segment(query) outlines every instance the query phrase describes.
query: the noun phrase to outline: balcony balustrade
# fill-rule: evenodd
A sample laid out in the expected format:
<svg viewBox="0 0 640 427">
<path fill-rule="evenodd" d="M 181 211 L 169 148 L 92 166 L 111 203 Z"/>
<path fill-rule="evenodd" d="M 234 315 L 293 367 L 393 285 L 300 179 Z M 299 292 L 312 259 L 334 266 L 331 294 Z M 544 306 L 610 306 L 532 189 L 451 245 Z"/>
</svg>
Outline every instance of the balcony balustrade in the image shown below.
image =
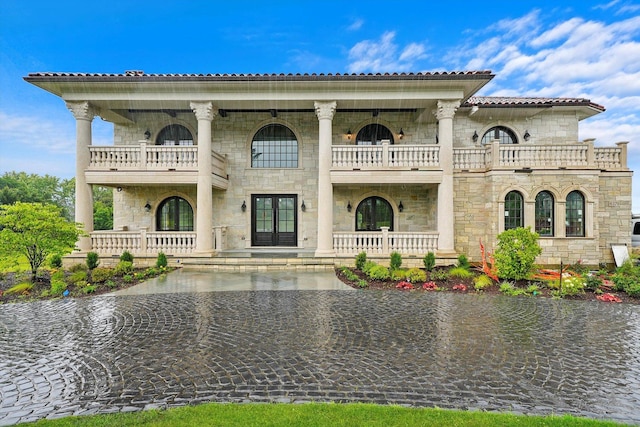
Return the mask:
<svg viewBox="0 0 640 427">
<path fill-rule="evenodd" d="M 383 227 L 381 231 L 377 232 L 343 232 L 333 233 L 333 243 L 336 254 L 340 256 L 345 255 L 356 255 L 363 251 L 373 255 L 381 255 L 385 256 L 395 251 L 403 255 L 410 255 L 423 256 L 430 252 L 436 252 L 438 245 L 438 232 L 390 232 L 387 227 Z"/>
</svg>

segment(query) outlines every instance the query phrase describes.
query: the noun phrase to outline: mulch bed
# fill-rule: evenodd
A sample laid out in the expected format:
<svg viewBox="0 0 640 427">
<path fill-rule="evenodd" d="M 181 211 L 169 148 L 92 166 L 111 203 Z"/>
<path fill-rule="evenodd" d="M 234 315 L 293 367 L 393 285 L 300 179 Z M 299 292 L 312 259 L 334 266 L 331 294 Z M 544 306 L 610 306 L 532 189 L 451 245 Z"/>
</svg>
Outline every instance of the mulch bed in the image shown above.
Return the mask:
<svg viewBox="0 0 640 427">
<path fill-rule="evenodd" d="M 349 269 L 360 278 L 359 279 L 366 280 L 369 286 L 365 288 L 360 288 L 357 282 L 348 279 L 343 273 L 340 268 L 336 268 L 335 272 L 338 278 L 344 283 L 356 289 L 385 291 L 408 292 L 450 292 L 474 294 L 503 295 L 500 291 L 500 285 L 497 283 L 481 291 L 475 291 L 473 278 L 463 279 L 432 280 L 428 271 L 426 282 L 434 281 L 439 289 L 435 291 L 422 289 L 423 283 L 414 283 L 414 289 L 398 289 L 397 286 L 400 281 L 387 280 L 383 281 L 369 279 L 365 274 L 354 268 Z M 629 297 L 625 292 L 616 292 L 611 289 L 602 288 L 603 292 L 610 293 L 618 297 L 623 303 L 640 305 L 640 298 Z M 577 295 L 562 297 L 566 300 L 576 300 L 602 302 L 597 299 L 598 294 L 586 289 L 585 292 Z M 540 288 L 535 297 L 554 298 L 552 294 L 553 290 L 539 285 Z M 525 289 L 530 285 L 537 283 L 534 281 L 523 280 L 523 281 L 512 282 L 518 288 Z M 451 267 L 437 267 L 433 270 L 447 270 Z M 461 290 L 460 284 L 465 286 L 467 290 Z M 534 297 L 531 295 L 521 295 L 518 297 Z"/>
</svg>

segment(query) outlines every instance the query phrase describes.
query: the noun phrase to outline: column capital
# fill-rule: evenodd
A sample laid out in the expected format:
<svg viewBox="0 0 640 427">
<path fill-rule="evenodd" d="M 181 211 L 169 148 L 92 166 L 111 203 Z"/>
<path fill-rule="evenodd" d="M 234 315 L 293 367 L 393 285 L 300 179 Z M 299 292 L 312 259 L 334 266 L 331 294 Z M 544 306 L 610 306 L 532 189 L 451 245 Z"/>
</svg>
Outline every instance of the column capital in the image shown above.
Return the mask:
<svg viewBox="0 0 640 427">
<path fill-rule="evenodd" d="M 450 101 L 445 101 L 439 100 L 437 104 L 437 108 L 434 112 L 434 114 L 438 120 L 450 118 L 451 120 L 454 116 L 456 111 L 460 104 L 460 100 Z"/>
<path fill-rule="evenodd" d="M 88 101 L 67 101 L 66 104 L 67 107 L 72 113 L 77 120 L 83 120 L 92 121 L 97 113 L 94 107 L 92 107 Z"/>
<path fill-rule="evenodd" d="M 208 101 L 203 102 L 191 102 L 190 105 L 191 108 L 195 114 L 198 120 L 205 120 L 212 121 L 217 114 L 217 109 L 214 109 L 212 102 Z"/>
<path fill-rule="evenodd" d="M 331 102 L 314 102 L 314 106 L 316 114 L 319 120 L 326 119 L 332 120 L 337 106 L 337 101 Z"/>
</svg>

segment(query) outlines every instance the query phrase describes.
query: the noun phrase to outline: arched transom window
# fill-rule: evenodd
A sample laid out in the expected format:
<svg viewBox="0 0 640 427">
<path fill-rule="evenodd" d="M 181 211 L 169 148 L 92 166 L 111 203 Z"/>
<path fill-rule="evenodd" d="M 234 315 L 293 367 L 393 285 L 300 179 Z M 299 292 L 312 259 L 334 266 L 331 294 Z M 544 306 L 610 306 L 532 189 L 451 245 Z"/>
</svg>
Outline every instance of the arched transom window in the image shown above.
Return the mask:
<svg viewBox="0 0 640 427">
<path fill-rule="evenodd" d="M 298 142 L 294 133 L 286 126 L 279 124 L 270 124 L 261 128 L 253 137 L 251 148 L 251 168 L 298 168 Z"/>
<path fill-rule="evenodd" d="M 554 199 L 552 194 L 547 191 L 542 191 L 536 196 L 535 203 L 535 231 L 541 236 L 554 236 Z"/>
<path fill-rule="evenodd" d="M 161 130 L 156 139 L 156 145 L 176 146 L 178 145 L 187 146 L 194 145 L 193 137 L 190 131 L 184 126 L 177 124 L 171 124 Z"/>
<path fill-rule="evenodd" d="M 490 129 L 483 135 L 482 141 L 482 145 L 489 144 L 494 140 L 499 140 L 501 144 L 517 144 L 518 142 L 514 132 L 507 128 L 502 126 L 498 126 Z"/>
<path fill-rule="evenodd" d="M 156 218 L 157 231 L 193 231 L 194 227 L 194 217 L 191 205 L 184 199 L 178 196 L 174 196 L 166 199 L 161 202 L 157 211 Z"/>
<path fill-rule="evenodd" d="M 584 212 L 585 206 L 584 197 L 580 191 L 573 191 L 567 195 L 566 204 L 566 237 L 581 237 L 585 236 L 584 217 Z"/>
<path fill-rule="evenodd" d="M 379 231 L 383 227 L 389 227 L 389 230 L 393 230 L 393 210 L 390 204 L 383 198 L 374 196 L 364 199 L 358 206 L 356 210 L 356 231 Z"/>
<path fill-rule="evenodd" d="M 381 145 L 383 140 L 388 140 L 392 145 L 394 142 L 393 135 L 391 131 L 386 127 L 382 125 L 378 124 L 370 124 L 363 127 L 358 133 L 356 137 L 356 145 Z"/>
<path fill-rule="evenodd" d="M 525 226 L 524 225 L 524 207 L 523 198 L 520 192 L 516 191 L 511 191 L 506 195 L 504 203 L 504 229 L 507 230 Z"/>
</svg>

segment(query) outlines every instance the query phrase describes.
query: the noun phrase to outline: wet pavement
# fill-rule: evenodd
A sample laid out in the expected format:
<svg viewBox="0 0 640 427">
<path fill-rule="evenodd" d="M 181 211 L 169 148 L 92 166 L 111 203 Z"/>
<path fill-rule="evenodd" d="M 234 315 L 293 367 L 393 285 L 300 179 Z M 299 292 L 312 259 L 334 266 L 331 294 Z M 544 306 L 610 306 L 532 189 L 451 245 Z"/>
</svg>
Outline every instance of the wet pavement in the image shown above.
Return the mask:
<svg viewBox="0 0 640 427">
<path fill-rule="evenodd" d="M 0 425 L 5 425 L 45 418 L 161 408 L 208 402 L 364 402 L 536 414 L 568 414 L 640 424 L 640 306 L 575 301 L 458 294 L 335 290 L 261 290 L 217 291 L 214 286 L 201 292 L 103 296 L 0 306 Z"/>
</svg>

